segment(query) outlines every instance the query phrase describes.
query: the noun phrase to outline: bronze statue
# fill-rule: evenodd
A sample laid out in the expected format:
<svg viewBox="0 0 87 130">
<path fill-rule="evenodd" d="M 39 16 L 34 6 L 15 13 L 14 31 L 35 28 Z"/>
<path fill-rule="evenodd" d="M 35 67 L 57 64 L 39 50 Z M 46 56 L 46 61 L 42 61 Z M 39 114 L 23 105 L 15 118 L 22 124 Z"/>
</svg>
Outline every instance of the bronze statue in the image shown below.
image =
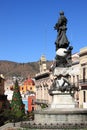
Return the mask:
<svg viewBox="0 0 87 130">
<path fill-rule="evenodd" d="M 71 66 L 71 52 L 73 48 L 74 47 L 68 45 L 70 44 L 66 35 L 67 26 L 66 28 L 67 23 L 67 19 L 64 15 L 64 13 L 62 10 L 60 13 L 60 18 L 59 18 L 57 23 L 56 23 L 54 27 L 55 29 L 55 31 L 56 29 L 58 33 L 57 38 L 55 42 L 56 48 L 56 58 L 55 56 L 56 62 L 56 67 L 64 67 Z"/>
<path fill-rule="evenodd" d="M 67 23 L 67 19 L 64 15 L 64 13 L 62 10 L 60 13 L 60 17 L 54 27 L 57 32 L 58 33 L 57 38 L 55 42 L 56 48 L 56 54 L 55 61 L 52 67 L 51 68 L 51 69 L 53 73 L 54 77 L 52 81 L 51 89 L 49 89 L 50 96 L 52 93 L 52 91 L 57 91 L 66 92 L 64 91 L 68 92 L 73 93 L 75 89 L 74 90 L 75 86 L 74 86 L 69 82 L 69 78 L 71 69 L 70 69 L 72 65 L 72 60 L 71 56 L 73 47 L 68 45 L 70 44 L 66 35 L 67 26 L 66 28 Z"/>
<path fill-rule="evenodd" d="M 57 23 L 55 24 L 54 29 L 57 30 L 58 34 L 57 38 L 55 42 L 56 46 L 56 50 L 59 48 L 67 48 L 69 46 L 69 42 L 66 35 L 67 26 L 66 28 L 67 23 L 67 19 L 64 15 L 64 13 L 62 10 L 60 13 L 60 17 Z"/>
</svg>

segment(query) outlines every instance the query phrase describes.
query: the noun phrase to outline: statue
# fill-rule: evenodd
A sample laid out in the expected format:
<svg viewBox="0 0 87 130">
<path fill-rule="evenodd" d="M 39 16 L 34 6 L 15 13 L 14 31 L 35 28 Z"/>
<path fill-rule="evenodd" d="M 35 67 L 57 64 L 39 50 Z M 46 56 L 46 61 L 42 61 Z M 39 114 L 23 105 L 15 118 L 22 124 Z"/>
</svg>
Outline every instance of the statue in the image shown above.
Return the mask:
<svg viewBox="0 0 87 130">
<path fill-rule="evenodd" d="M 71 66 L 71 52 L 73 48 L 74 47 L 68 45 L 70 44 L 66 35 L 67 26 L 66 28 L 67 23 L 67 19 L 64 15 L 64 13 L 62 10 L 60 13 L 60 17 L 57 23 L 55 24 L 54 29 L 57 30 L 58 33 L 57 38 L 55 42 L 56 48 L 56 58 L 55 56 L 56 62 L 56 67 L 64 67 Z"/>
<path fill-rule="evenodd" d="M 56 52 L 55 63 L 51 68 L 51 69 L 53 72 L 54 77 L 57 77 L 53 80 L 50 91 L 56 90 L 59 91 L 63 92 L 68 91 L 70 92 L 70 90 L 71 92 L 73 87 L 68 80 L 68 78 L 70 75 L 69 73 L 71 65 L 72 65 L 71 58 L 71 54 L 73 47 L 68 45 L 70 44 L 66 35 L 67 26 L 66 28 L 67 23 L 67 19 L 64 15 L 64 13 L 62 10 L 60 13 L 60 17 L 58 21 L 55 25 L 54 27 L 57 32 L 58 33 L 57 38 L 55 42 L 56 48 Z"/>
<path fill-rule="evenodd" d="M 66 28 L 67 22 L 67 20 L 65 16 L 64 17 L 64 13 L 62 10 L 60 13 L 60 17 L 57 23 L 55 24 L 54 29 L 57 30 L 58 34 L 55 44 L 56 44 L 56 50 L 59 48 L 67 48 L 69 46 L 69 42 L 66 35 L 67 26 Z"/>
<path fill-rule="evenodd" d="M 55 78 L 51 86 L 51 91 L 54 90 L 60 90 L 62 92 L 66 91 L 70 91 L 71 89 L 71 85 L 67 79 L 63 76 L 59 75 L 61 76 L 55 76 Z M 55 86 L 55 87 L 54 88 L 54 86 Z"/>
</svg>

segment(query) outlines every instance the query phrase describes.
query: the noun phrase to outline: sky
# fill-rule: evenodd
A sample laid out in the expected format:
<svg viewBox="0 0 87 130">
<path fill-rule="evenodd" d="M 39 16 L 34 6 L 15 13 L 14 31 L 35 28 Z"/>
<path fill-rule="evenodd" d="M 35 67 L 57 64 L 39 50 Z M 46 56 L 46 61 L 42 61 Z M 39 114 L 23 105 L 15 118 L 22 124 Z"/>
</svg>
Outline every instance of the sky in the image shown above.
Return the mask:
<svg viewBox="0 0 87 130">
<path fill-rule="evenodd" d="M 39 60 L 42 55 L 45 55 L 47 60 L 54 60 L 56 54 L 55 49 L 55 43 L 54 45 L 57 36 L 57 32 L 58 31 L 54 30 L 54 26 L 57 22 L 59 17 L 59 12 L 63 10 L 65 15 L 68 20 L 67 26 L 67 30 L 66 34 L 70 43 L 71 46 L 73 46 L 73 53 L 79 52 L 81 48 L 83 48 L 87 46 L 87 0 L 0 0 L 0 60 L 6 60 L 20 63 L 35 62 Z"/>
</svg>

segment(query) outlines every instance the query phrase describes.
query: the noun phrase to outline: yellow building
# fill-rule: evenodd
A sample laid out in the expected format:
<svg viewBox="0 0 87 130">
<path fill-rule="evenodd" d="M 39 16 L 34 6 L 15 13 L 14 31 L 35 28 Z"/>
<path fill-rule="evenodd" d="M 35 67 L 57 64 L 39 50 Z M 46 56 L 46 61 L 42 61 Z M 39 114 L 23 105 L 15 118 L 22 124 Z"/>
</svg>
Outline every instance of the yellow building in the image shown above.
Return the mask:
<svg viewBox="0 0 87 130">
<path fill-rule="evenodd" d="M 22 86 L 20 86 L 20 90 L 21 94 L 26 94 L 28 91 L 28 93 L 32 93 L 35 92 L 35 84 L 33 79 L 29 78 L 27 78 L 24 82 Z"/>
</svg>

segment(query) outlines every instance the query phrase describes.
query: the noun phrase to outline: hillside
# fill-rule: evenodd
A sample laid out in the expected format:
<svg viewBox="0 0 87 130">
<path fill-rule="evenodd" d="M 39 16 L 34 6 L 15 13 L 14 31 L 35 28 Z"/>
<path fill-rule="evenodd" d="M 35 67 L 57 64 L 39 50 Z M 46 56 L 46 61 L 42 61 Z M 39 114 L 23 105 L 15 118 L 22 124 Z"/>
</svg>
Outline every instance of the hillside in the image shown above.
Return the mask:
<svg viewBox="0 0 87 130">
<path fill-rule="evenodd" d="M 6 77 L 4 78 L 8 77 L 17 76 L 27 77 L 28 75 L 32 75 L 30 76 L 34 75 L 39 72 L 39 62 L 38 61 L 36 62 L 20 63 L 10 61 L 6 61 L 2 60 L 0 62 L 0 74 L 2 74 Z M 47 68 L 49 68 L 52 62 L 51 61 L 47 61 Z"/>
</svg>

